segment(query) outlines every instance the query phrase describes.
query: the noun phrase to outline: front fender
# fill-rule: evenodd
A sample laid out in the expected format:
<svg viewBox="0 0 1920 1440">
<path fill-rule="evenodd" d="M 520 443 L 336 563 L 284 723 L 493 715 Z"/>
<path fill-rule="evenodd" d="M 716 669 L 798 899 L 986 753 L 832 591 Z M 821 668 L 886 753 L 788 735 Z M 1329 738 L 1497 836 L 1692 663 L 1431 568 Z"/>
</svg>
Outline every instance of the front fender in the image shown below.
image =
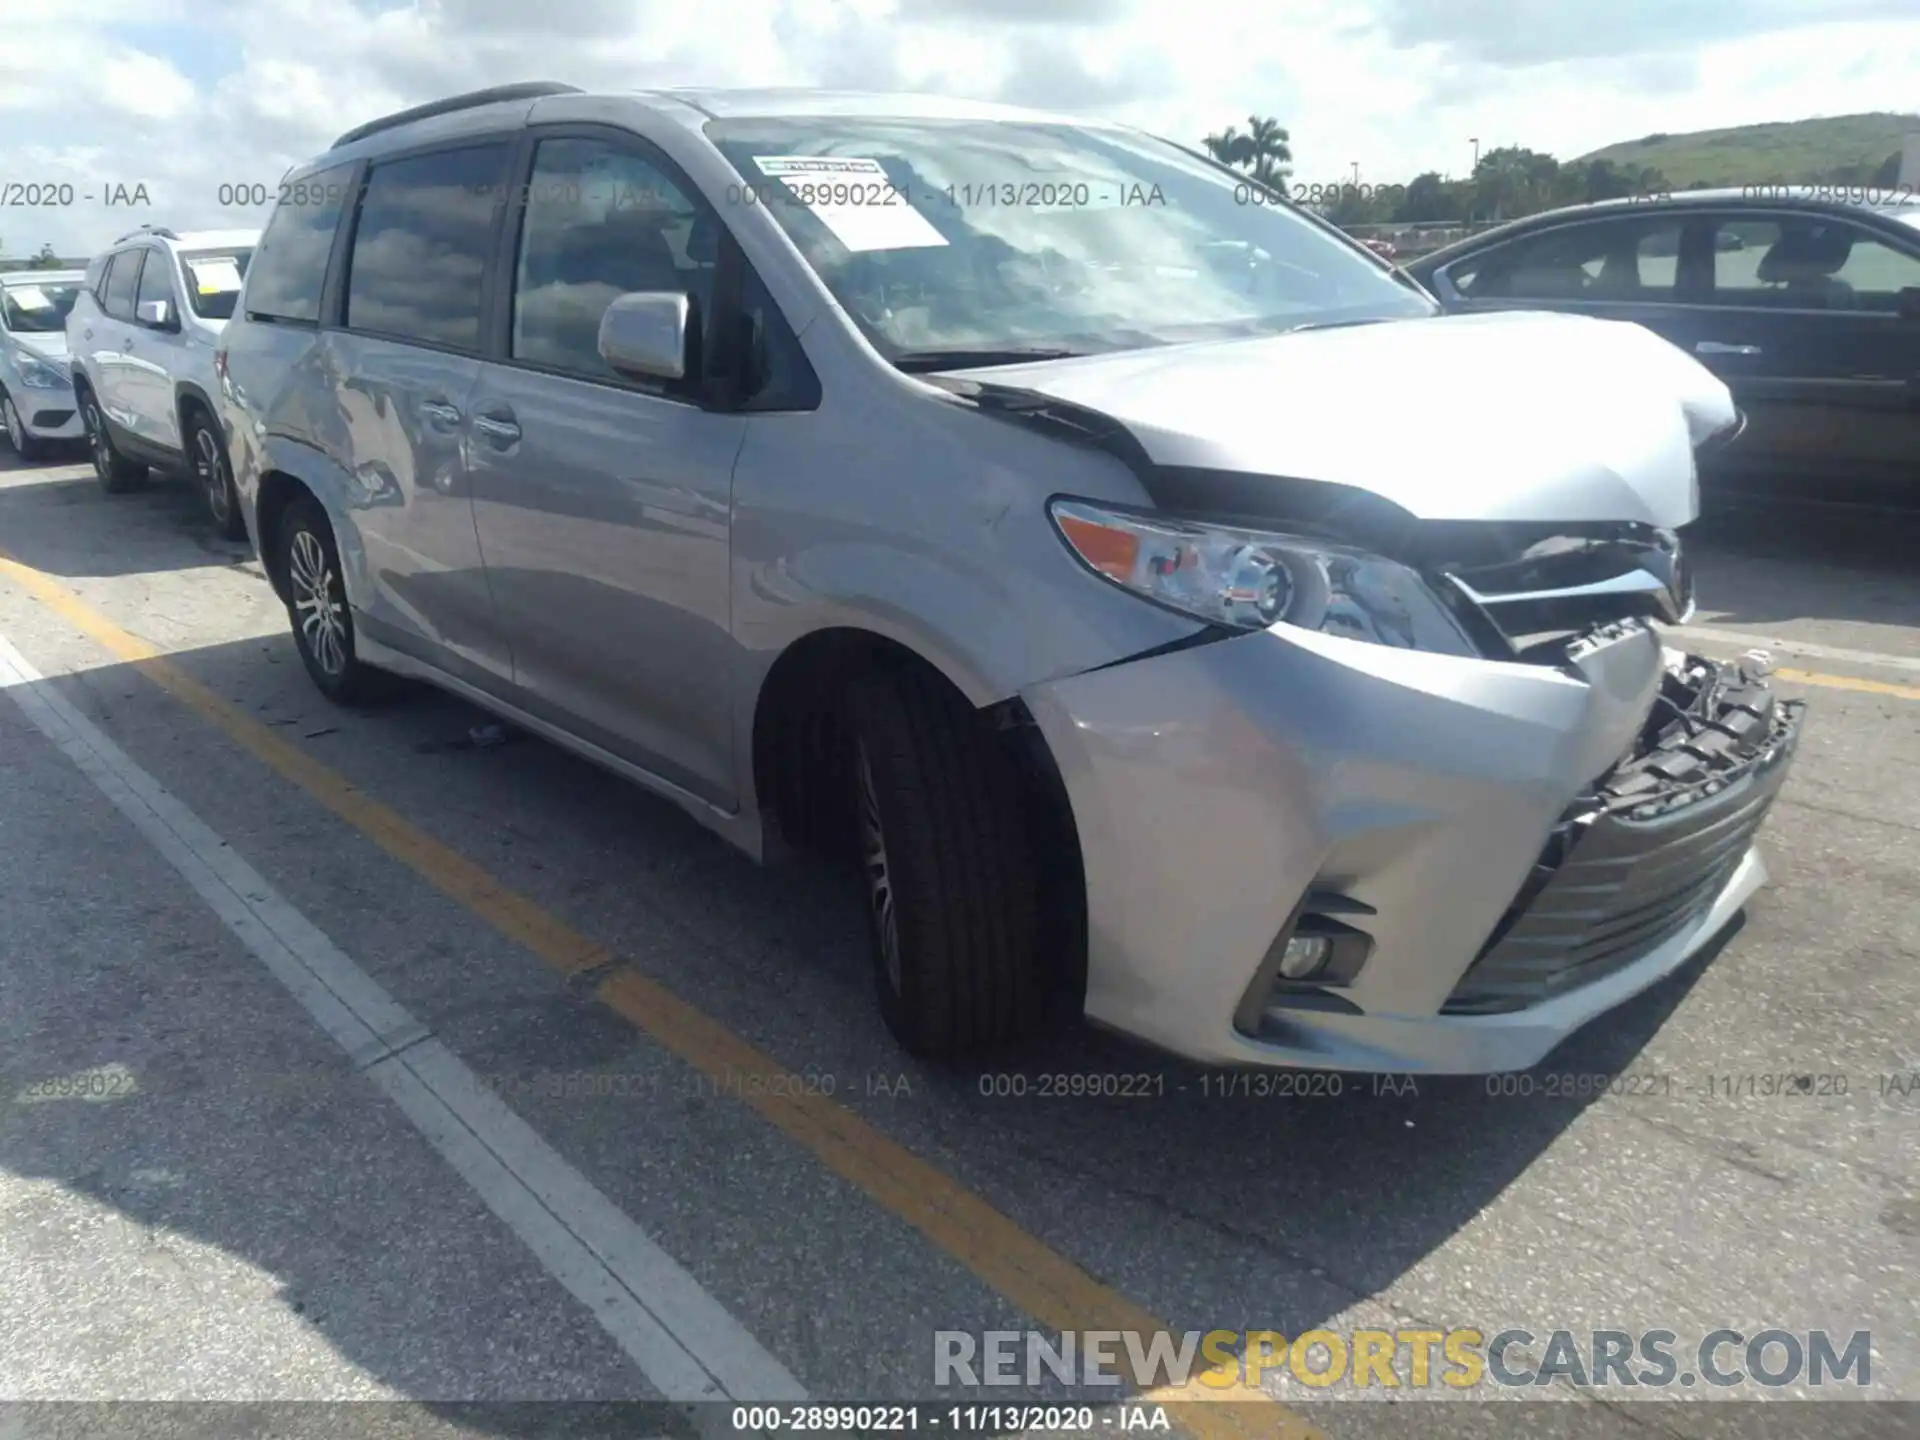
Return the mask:
<svg viewBox="0 0 1920 1440">
<path fill-rule="evenodd" d="M 1047 500 L 1060 493 L 1138 505 L 1146 498 L 1135 475 L 1116 457 L 1001 420 L 903 377 L 901 384 L 833 387 L 817 411 L 755 415 L 735 467 L 732 535 L 732 625 L 740 671 L 734 697 L 737 773 L 751 776 L 752 732 L 760 691 L 773 664 L 792 644 L 823 629 L 848 629 L 875 634 L 908 649 L 940 670 L 973 705 L 985 708 L 1027 688 L 1189 637 L 1202 625 L 1125 594 L 1090 574 L 1071 556 L 1047 517 Z"/>
</svg>

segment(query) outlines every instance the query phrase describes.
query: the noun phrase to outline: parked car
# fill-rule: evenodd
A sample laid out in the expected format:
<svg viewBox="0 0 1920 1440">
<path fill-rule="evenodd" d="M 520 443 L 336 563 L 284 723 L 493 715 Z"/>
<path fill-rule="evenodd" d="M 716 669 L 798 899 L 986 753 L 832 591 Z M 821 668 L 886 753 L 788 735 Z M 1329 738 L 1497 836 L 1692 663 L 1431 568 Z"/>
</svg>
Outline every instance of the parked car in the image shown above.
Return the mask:
<svg viewBox="0 0 1920 1440">
<path fill-rule="evenodd" d="M 294 173 L 262 239 L 217 362 L 240 507 L 314 683 L 336 701 L 362 702 L 390 671 L 434 683 L 663 795 L 758 859 L 816 846 L 863 875 L 880 1010 L 904 1046 L 937 1057 L 982 1050 L 1073 1011 L 1203 1062 L 1462 1072 L 1515 1069 L 1699 951 L 1764 879 L 1752 842 L 1794 751 L 1800 715 L 1755 668 L 1666 653 L 1652 622 L 1686 617 L 1692 586 L 1677 531 L 1695 516 L 1694 451 L 1736 423 L 1726 386 L 1644 328 L 1552 314 L 1453 318 L 1314 215 L 1236 203 L 1236 173 L 1134 130 L 952 100 L 785 91 L 592 94 L 537 82 L 456 97 L 361 126 Z M 1059 177 L 1068 204 L 1004 204 L 1007 167 Z"/>
<path fill-rule="evenodd" d="M 1723 465 L 1806 485 L 1835 480 L 1911 487 L 1920 482 L 1920 203 L 1867 204 L 1815 197 L 1747 198 L 1737 191 L 1697 191 L 1657 201 L 1615 201 L 1548 212 L 1467 239 L 1407 264 L 1451 312 L 1546 309 L 1639 322 L 1695 355 L 1726 382 L 1749 421 L 1745 434 L 1721 453 Z"/>
<path fill-rule="evenodd" d="M 1391 260 L 1395 259 L 1397 252 L 1396 248 L 1391 242 L 1377 238 L 1363 238 L 1360 243 L 1375 254 L 1384 259 Z"/>
<path fill-rule="evenodd" d="M 124 236 L 87 266 L 83 288 L 66 319 L 67 348 L 72 358 L 73 385 L 96 473 L 107 491 L 120 492 L 144 483 L 150 467 L 192 475 L 220 532 L 229 539 L 245 539 L 214 404 L 213 350 L 230 316 L 258 236 L 258 231 L 176 232 L 144 226 Z"/>
<path fill-rule="evenodd" d="M 74 439 L 82 433 L 70 379 L 64 321 L 81 289 L 82 272 L 66 270 L 21 270 L 0 274 L 0 422 L 16 455 L 27 463 L 41 458 L 50 442 Z"/>
</svg>

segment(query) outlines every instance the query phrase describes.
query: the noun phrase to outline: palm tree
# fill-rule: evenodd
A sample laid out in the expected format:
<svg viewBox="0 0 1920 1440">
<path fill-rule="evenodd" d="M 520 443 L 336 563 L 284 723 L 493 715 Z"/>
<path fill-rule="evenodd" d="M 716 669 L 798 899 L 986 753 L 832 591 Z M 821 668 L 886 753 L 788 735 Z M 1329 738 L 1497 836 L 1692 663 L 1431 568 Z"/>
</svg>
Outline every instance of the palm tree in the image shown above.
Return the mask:
<svg viewBox="0 0 1920 1440">
<path fill-rule="evenodd" d="M 1254 115 L 1248 117 L 1248 129 L 1244 133 L 1229 125 L 1223 131 L 1206 136 L 1203 143 L 1210 154 L 1220 162 L 1246 171 L 1253 180 L 1271 189 L 1284 190 L 1291 168 L 1290 134 L 1276 119 Z"/>
</svg>

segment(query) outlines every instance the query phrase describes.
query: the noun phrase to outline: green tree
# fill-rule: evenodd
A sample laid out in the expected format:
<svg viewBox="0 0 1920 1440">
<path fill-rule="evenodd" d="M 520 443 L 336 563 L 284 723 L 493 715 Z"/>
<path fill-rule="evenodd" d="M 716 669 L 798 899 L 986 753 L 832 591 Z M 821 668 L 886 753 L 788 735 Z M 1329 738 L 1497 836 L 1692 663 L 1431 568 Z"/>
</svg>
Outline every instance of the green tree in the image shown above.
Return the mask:
<svg viewBox="0 0 1920 1440">
<path fill-rule="evenodd" d="M 1416 176 L 1399 196 L 1391 219 L 1397 223 L 1460 221 L 1465 219 L 1469 200 L 1466 187 L 1460 183 L 1444 180 L 1437 172 L 1429 171 Z"/>
<path fill-rule="evenodd" d="M 1274 117 L 1248 116 L 1248 129 L 1244 133 L 1230 125 L 1220 132 L 1205 137 L 1204 146 L 1217 161 L 1245 171 L 1255 181 L 1273 189 L 1284 191 L 1291 169 L 1290 134 Z"/>
<path fill-rule="evenodd" d="M 62 267 L 62 262 L 49 243 L 44 243 L 39 251 L 29 260 L 27 268 L 38 269 L 57 269 Z"/>
<path fill-rule="evenodd" d="M 1504 146 L 1483 153 L 1472 175 L 1473 219 L 1505 220 L 1551 207 L 1555 201 L 1560 181 L 1560 164 L 1553 156 L 1518 146 Z"/>
</svg>

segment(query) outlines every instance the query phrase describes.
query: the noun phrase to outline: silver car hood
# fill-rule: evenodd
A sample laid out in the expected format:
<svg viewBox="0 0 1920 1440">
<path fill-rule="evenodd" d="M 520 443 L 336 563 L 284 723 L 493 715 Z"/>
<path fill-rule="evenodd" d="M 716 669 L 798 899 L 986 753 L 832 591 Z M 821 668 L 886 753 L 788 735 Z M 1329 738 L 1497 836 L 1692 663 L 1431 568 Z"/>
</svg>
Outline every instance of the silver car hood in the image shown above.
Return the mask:
<svg viewBox="0 0 1920 1440">
<path fill-rule="evenodd" d="M 61 332 L 35 333 L 8 332 L 8 337 L 21 348 L 41 357 L 52 360 L 65 360 L 69 353 L 65 335 Z"/>
<path fill-rule="evenodd" d="M 1732 424 L 1738 415 L 1726 386 L 1685 352 L 1638 324 L 1540 312 L 1505 312 L 1382 322 L 1258 339 L 1178 345 L 1089 357 L 952 372 L 961 378 L 1036 393 L 1102 413 L 1130 430 L 1152 461 L 1167 466 L 1329 482 L 1372 492 L 1423 519 L 1536 522 L 1633 521 L 1677 529 L 1698 513 L 1694 447 Z"/>
</svg>

